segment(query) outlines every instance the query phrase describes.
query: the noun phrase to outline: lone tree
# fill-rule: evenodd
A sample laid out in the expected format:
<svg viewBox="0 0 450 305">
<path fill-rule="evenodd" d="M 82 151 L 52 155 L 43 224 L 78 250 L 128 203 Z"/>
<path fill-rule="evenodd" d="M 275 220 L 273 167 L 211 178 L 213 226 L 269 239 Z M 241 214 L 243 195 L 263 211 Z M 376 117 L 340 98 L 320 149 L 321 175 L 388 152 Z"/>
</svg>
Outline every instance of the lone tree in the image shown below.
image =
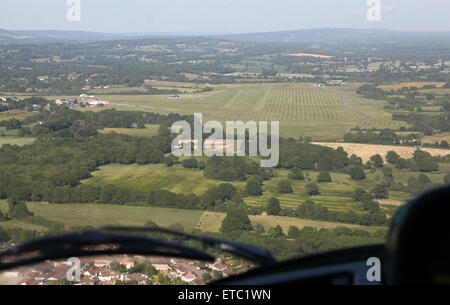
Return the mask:
<svg viewBox="0 0 450 305">
<path fill-rule="evenodd" d="M 349 168 L 348 172 L 351 178 L 351 179 L 356 180 L 363 180 L 367 177 L 366 176 L 363 170 L 359 167 L 352 167 L 350 168 Z"/>
<path fill-rule="evenodd" d="M 384 163 L 384 162 L 382 158 L 379 154 L 375 154 L 377 155 L 373 155 L 370 159 L 373 165 L 378 168 L 383 167 Z"/>
<path fill-rule="evenodd" d="M 248 182 L 246 185 L 246 191 L 249 195 L 253 195 L 257 196 L 262 195 L 262 193 L 261 182 L 257 180 L 254 179 L 249 181 Z"/>
<path fill-rule="evenodd" d="M 249 218 L 247 212 L 245 205 L 241 204 L 234 204 L 228 209 L 227 214 L 225 218 L 222 222 L 221 233 L 229 233 L 235 231 L 247 231 L 253 229 Z"/>
<path fill-rule="evenodd" d="M 288 177 L 291 179 L 296 180 L 304 180 L 305 178 L 302 170 L 298 168 L 293 168 L 290 172 Z"/>
<path fill-rule="evenodd" d="M 289 181 L 287 180 L 282 180 L 278 182 L 277 187 L 277 191 L 280 193 L 293 193 L 293 190 Z"/>
<path fill-rule="evenodd" d="M 269 200 L 269 202 L 267 206 L 267 214 L 270 215 L 279 215 L 279 214 L 281 211 L 280 203 L 278 199 L 273 197 Z"/>
<path fill-rule="evenodd" d="M 316 184 L 312 183 L 310 183 L 305 186 L 305 187 L 309 195 L 314 196 L 318 195 L 320 194 L 319 189 L 319 188 Z"/>
<path fill-rule="evenodd" d="M 331 182 L 332 180 L 332 179 L 329 172 L 327 171 L 322 171 L 318 174 L 317 179 L 317 181 L 320 182 Z"/>
</svg>

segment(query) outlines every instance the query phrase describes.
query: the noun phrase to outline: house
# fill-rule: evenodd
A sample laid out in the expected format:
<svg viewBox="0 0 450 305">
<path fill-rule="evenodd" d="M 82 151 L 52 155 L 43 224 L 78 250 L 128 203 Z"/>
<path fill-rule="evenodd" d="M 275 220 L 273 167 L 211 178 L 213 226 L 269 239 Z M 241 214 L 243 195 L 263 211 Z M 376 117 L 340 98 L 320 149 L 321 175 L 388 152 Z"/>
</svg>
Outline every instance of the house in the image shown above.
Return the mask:
<svg viewBox="0 0 450 305">
<path fill-rule="evenodd" d="M 113 262 L 113 260 L 111 259 L 95 259 L 94 262 L 94 266 L 98 267 L 109 268 Z"/>
<path fill-rule="evenodd" d="M 180 277 L 183 281 L 188 282 L 188 283 L 193 281 L 198 278 L 197 277 L 193 272 L 190 271 L 188 272 L 184 275 Z"/>
<path fill-rule="evenodd" d="M 209 268 L 216 271 L 220 271 L 223 272 L 223 271 L 228 269 L 228 267 L 227 265 L 222 263 L 221 261 L 217 261 L 217 262 L 208 265 Z"/>
<path fill-rule="evenodd" d="M 135 281 L 140 285 L 145 285 L 149 278 L 145 275 L 141 273 L 132 273 L 134 274 L 127 275 L 125 279 L 128 281 Z"/>
<path fill-rule="evenodd" d="M 86 121 L 84 120 L 77 120 L 77 123 L 81 126 L 86 126 Z"/>
<path fill-rule="evenodd" d="M 190 143 L 192 149 L 197 149 L 198 147 L 198 140 L 196 139 L 188 139 L 184 140 L 178 140 L 178 149 L 183 149 L 183 148 L 185 145 Z"/>
<path fill-rule="evenodd" d="M 55 104 L 58 105 L 68 105 L 69 103 L 69 101 L 64 99 L 62 100 L 59 99 L 55 101 Z"/>
<path fill-rule="evenodd" d="M 111 283 L 111 284 L 113 283 L 117 280 L 123 281 L 124 277 L 124 275 L 122 275 L 116 272 L 116 271 L 109 270 L 107 271 L 101 271 L 98 275 L 98 279 L 102 282 Z"/>
<path fill-rule="evenodd" d="M 35 281 L 35 279 L 31 277 L 28 277 L 23 279 L 17 283 L 15 284 L 18 285 L 33 285 Z"/>
<path fill-rule="evenodd" d="M 95 284 L 99 281 L 97 279 L 88 277 L 82 277 L 80 282 L 75 284 L 76 285 L 84 285 L 82 286 L 97 285 Z"/>
<path fill-rule="evenodd" d="M 89 277 L 93 277 L 98 276 L 98 275 L 101 271 L 101 269 L 99 268 L 91 268 L 87 270 L 83 273 L 84 276 Z"/>
<path fill-rule="evenodd" d="M 125 259 L 121 261 L 120 260 L 119 264 L 125 266 L 127 270 L 133 268 L 135 264 L 136 263 L 132 260 L 128 259 Z"/>
<path fill-rule="evenodd" d="M 66 278 L 67 271 L 72 267 L 69 265 L 61 265 L 56 268 L 55 268 L 53 272 L 52 272 L 47 276 L 46 281 L 52 281 L 60 279 Z"/>
<path fill-rule="evenodd" d="M 171 268 L 169 259 L 162 257 L 154 257 L 149 260 L 151 260 L 151 264 L 159 271 L 168 272 Z"/>
</svg>

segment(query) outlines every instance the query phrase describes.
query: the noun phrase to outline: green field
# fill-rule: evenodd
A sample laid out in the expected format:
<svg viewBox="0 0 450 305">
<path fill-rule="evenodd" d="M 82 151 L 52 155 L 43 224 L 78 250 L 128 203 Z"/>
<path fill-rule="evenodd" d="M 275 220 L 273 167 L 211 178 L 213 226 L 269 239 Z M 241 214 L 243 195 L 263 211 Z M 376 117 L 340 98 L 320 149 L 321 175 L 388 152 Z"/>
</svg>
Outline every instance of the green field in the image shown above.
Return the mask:
<svg viewBox="0 0 450 305">
<path fill-rule="evenodd" d="M 180 164 L 169 168 L 162 164 L 138 165 L 126 165 L 114 164 L 101 167 L 93 173 L 93 178 L 85 179 L 83 183 L 103 186 L 109 184 L 143 190 L 158 189 L 163 189 L 180 194 L 186 194 L 193 193 L 199 196 L 212 186 L 216 186 L 221 183 L 232 183 L 244 196 L 246 181 L 240 182 L 231 182 L 209 179 L 205 178 L 202 170 L 183 168 Z M 243 201 L 250 206 L 265 206 L 271 197 L 278 198 L 282 207 L 294 209 L 306 200 L 311 199 L 331 210 L 338 211 L 348 211 L 363 212 L 361 204 L 353 200 L 352 196 L 355 189 L 360 188 L 370 191 L 381 181 L 382 170 L 366 171 L 366 180 L 358 181 L 350 179 L 349 175 L 344 173 L 331 173 L 332 183 L 317 182 L 318 171 L 304 171 L 305 175 L 309 175 L 310 181 L 316 183 L 320 189 L 320 195 L 311 197 L 307 193 L 305 188 L 307 181 L 289 180 L 294 191 L 290 194 L 281 194 L 277 192 L 276 187 L 279 181 L 283 179 L 288 179 L 289 170 L 281 169 L 274 169 L 275 177 L 263 182 L 263 196 L 246 196 Z M 410 177 L 416 177 L 425 173 L 393 169 L 394 181 L 401 183 L 406 186 Z M 445 174 L 450 171 L 450 164 L 442 163 L 438 172 L 426 173 L 433 183 L 442 184 Z M 397 191 L 391 191 L 388 199 L 405 202 L 412 196 L 408 193 Z"/>
<path fill-rule="evenodd" d="M 95 204 L 57 204 L 35 203 L 28 203 L 27 205 L 30 211 L 47 219 L 63 223 L 66 227 L 83 226 L 94 226 L 96 227 L 110 225 L 137 226 L 143 226 L 150 220 L 154 221 L 160 226 L 167 227 L 175 223 L 181 223 L 188 230 L 192 230 L 197 224 L 203 212 L 204 211 L 175 209 L 156 207 L 123 206 L 117 205 Z M 0 201 L 0 209 L 7 213 L 7 205 L 6 201 Z M 1 227 L 6 227 L 10 222 L 0 223 Z"/>
<path fill-rule="evenodd" d="M 158 189 L 164 189 L 176 193 L 183 194 L 194 193 L 199 196 L 212 186 L 222 183 L 232 183 L 241 193 L 245 192 L 246 181 L 242 182 L 229 182 L 209 179 L 205 178 L 201 170 L 183 168 L 179 165 L 168 167 L 161 164 L 139 165 L 124 165 L 114 164 L 101 167 L 93 173 L 93 178 L 85 179 L 83 183 L 102 186 L 109 184 L 143 190 Z M 275 169 L 275 177 L 263 182 L 263 196 L 248 196 L 244 198 L 245 203 L 251 206 L 265 206 L 271 197 L 279 198 L 282 207 L 294 209 L 306 200 L 311 199 L 331 210 L 338 211 L 345 211 L 352 210 L 358 212 L 362 212 L 361 204 L 351 199 L 355 188 L 362 188 L 369 191 L 380 181 L 381 173 L 380 169 L 373 173 L 367 171 L 367 179 L 362 181 L 351 180 L 348 174 L 340 173 L 331 173 L 333 182 L 323 183 L 316 182 L 317 172 L 306 172 L 312 181 L 319 186 L 321 195 L 312 197 L 308 195 L 305 188 L 307 181 L 290 180 L 294 192 L 290 194 L 281 194 L 276 191 L 276 185 L 280 180 L 288 178 L 289 170 Z M 406 185 L 409 177 L 413 176 L 417 177 L 420 173 L 406 173 L 394 169 L 395 181 L 400 182 Z M 392 192 L 389 198 L 394 200 L 405 201 L 409 198 L 408 194 L 401 192 Z M 442 171 L 428 175 L 433 182 L 442 183 L 444 175 Z"/>
<path fill-rule="evenodd" d="M 197 111 L 204 114 L 204 120 L 217 120 L 223 122 L 227 120 L 242 120 L 246 121 L 275 120 L 280 121 L 281 136 L 288 137 L 312 136 L 314 140 L 337 140 L 342 139 L 342 135 L 358 125 L 362 128 L 390 128 L 397 129 L 405 123 L 391 121 L 391 114 L 383 109 L 383 102 L 365 99 L 357 95 L 354 87 L 318 87 L 312 84 L 249 84 L 247 85 L 226 85 L 218 86 L 214 92 L 195 94 L 183 94 L 179 99 L 171 99 L 166 95 L 101 95 L 102 99 L 110 101 L 116 108 L 126 110 L 137 110 L 164 113 L 192 114 Z M 343 103 L 343 95 L 345 95 L 348 106 Z"/>
<path fill-rule="evenodd" d="M 4 145 L 5 144 L 17 145 L 22 146 L 34 142 L 35 138 L 31 137 L 22 137 L 10 136 L 6 136 L 4 137 L 0 136 L 0 147 Z"/>
<path fill-rule="evenodd" d="M 199 229 L 204 232 L 219 232 L 222 221 L 225 217 L 225 213 L 219 213 L 197 210 L 187 210 L 155 207 L 126 206 L 102 204 L 62 204 L 28 203 L 27 205 L 29 210 L 37 215 L 53 221 L 56 221 L 64 224 L 66 228 L 81 226 L 91 226 L 98 227 L 110 225 L 129 226 L 143 226 L 150 220 L 156 222 L 158 226 L 167 227 L 176 223 L 182 224 L 185 229 L 190 231 L 195 228 Z M 288 217 L 258 215 L 249 217 L 253 225 L 260 224 L 267 230 L 271 227 L 280 225 L 286 233 L 290 225 L 301 228 L 308 226 L 319 228 L 333 228 L 339 226 L 345 226 L 351 228 L 359 228 L 373 232 L 381 227 L 367 227 L 322 221 L 318 221 Z M 1 222 L 0 227 L 7 228 L 19 228 L 42 231 L 46 229 L 23 221 L 15 220 L 5 222 Z M 0 200 L 0 211 L 7 212 L 8 206 L 5 200 Z"/>
<path fill-rule="evenodd" d="M 114 132 L 120 134 L 126 134 L 132 136 L 137 136 L 150 137 L 155 136 L 159 133 L 158 132 L 159 125 L 146 124 L 146 128 L 142 129 L 132 128 L 105 128 L 99 132 L 103 133 L 109 133 Z"/>
<path fill-rule="evenodd" d="M 162 164 L 139 165 L 135 164 L 131 165 L 126 165 L 114 164 L 101 167 L 98 171 L 93 172 L 93 178 L 88 179 L 83 181 L 83 183 L 89 183 L 99 185 L 114 184 L 120 186 L 145 190 L 156 189 L 163 189 L 182 194 L 194 193 L 200 195 L 210 187 L 219 184 L 221 181 L 212 180 L 205 178 L 202 171 L 198 170 L 184 168 L 180 166 L 167 167 Z M 234 184 L 245 186 L 243 182 Z"/>
</svg>

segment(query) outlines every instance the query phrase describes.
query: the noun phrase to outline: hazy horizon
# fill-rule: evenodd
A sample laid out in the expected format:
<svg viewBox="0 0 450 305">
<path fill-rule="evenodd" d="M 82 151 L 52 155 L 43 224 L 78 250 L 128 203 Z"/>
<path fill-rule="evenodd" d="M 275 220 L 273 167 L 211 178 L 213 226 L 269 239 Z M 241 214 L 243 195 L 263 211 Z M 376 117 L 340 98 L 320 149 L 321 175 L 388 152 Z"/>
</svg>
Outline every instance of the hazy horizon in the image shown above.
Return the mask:
<svg viewBox="0 0 450 305">
<path fill-rule="evenodd" d="M 67 17 L 68 6 L 66 0 L 2 0 L 0 4 L 0 28 L 11 30 L 41 30 L 84 31 L 106 33 L 184 33 L 223 34 L 270 32 L 325 28 L 362 29 L 379 29 L 403 31 L 450 31 L 450 22 L 448 16 L 450 9 L 450 0 L 435 0 L 431 3 L 423 0 L 381 0 L 381 20 L 377 22 L 369 22 L 366 17 L 368 8 L 366 0 L 349 0 L 344 2 L 336 0 L 320 0 L 313 2 L 290 0 L 248 0 L 244 1 L 234 0 L 211 1 L 203 0 L 177 0 L 155 1 L 131 0 L 125 2 L 118 0 L 81 0 L 81 20 L 77 22 L 68 22 Z"/>
</svg>

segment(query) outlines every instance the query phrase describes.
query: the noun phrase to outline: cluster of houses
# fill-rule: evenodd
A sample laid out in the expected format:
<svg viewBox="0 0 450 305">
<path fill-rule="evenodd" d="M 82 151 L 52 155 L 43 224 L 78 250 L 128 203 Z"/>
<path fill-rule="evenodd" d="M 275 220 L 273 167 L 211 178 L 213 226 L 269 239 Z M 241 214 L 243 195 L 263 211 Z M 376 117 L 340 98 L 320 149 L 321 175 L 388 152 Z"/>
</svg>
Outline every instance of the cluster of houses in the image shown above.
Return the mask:
<svg viewBox="0 0 450 305">
<path fill-rule="evenodd" d="M 85 94 L 83 94 L 79 96 L 79 102 L 80 106 L 81 104 L 85 106 L 86 107 L 101 107 L 111 104 L 107 101 L 105 101 L 97 99 L 95 96 L 89 96 Z"/>
<path fill-rule="evenodd" d="M 199 266 L 199 262 L 190 260 L 180 259 L 171 259 L 163 257 L 154 257 L 132 256 L 125 255 L 121 256 L 109 256 L 81 259 L 81 275 L 80 282 L 75 282 L 74 285 L 113 285 L 118 281 L 124 282 L 131 281 L 140 285 L 151 284 L 156 285 L 160 284 L 152 277 L 140 272 L 130 272 L 135 265 L 141 263 L 150 263 L 156 270 L 172 279 L 179 279 L 185 283 L 200 285 L 205 284 L 203 277 L 204 273 L 217 274 L 218 271 L 222 276 L 226 277 L 232 274 L 231 267 L 222 259 L 218 259 L 216 262 Z M 72 268 L 72 264 L 65 262 L 57 261 L 59 262 L 47 262 L 37 265 L 29 267 L 23 267 L 10 271 L 0 273 L 0 285 L 44 285 L 54 281 L 67 279 L 67 272 Z M 122 272 L 117 268 L 112 267 L 122 265 Z"/>
<path fill-rule="evenodd" d="M 330 86 L 341 86 L 345 84 L 344 80 L 329 80 L 324 83 L 320 83 L 314 84 L 319 87 Z"/>
<path fill-rule="evenodd" d="M 239 140 L 217 139 L 206 139 L 203 143 L 202 149 L 205 151 L 217 152 L 221 152 L 225 153 L 227 150 L 231 149 L 235 152 L 240 149 L 245 149 L 245 141 Z M 188 145 L 190 145 L 192 149 L 197 150 L 199 147 L 199 139 L 186 139 L 184 140 L 178 140 L 177 144 L 173 147 L 178 149 L 182 149 Z"/>
<path fill-rule="evenodd" d="M 111 104 L 107 101 L 97 99 L 95 96 L 85 94 L 81 94 L 76 100 L 75 98 L 69 99 L 59 99 L 55 101 L 55 104 L 60 105 L 66 105 L 74 108 L 83 106 L 84 107 L 92 108 L 97 107 L 102 107 Z"/>
</svg>

